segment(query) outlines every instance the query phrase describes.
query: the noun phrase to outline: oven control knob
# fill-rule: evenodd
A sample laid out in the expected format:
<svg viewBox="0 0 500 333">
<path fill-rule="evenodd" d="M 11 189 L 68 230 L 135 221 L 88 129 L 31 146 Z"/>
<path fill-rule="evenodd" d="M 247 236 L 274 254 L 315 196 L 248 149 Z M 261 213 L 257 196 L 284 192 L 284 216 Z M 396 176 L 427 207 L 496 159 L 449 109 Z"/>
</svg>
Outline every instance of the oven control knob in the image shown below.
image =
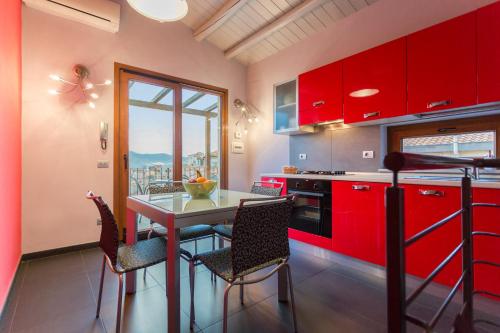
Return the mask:
<svg viewBox="0 0 500 333">
<path fill-rule="evenodd" d="M 316 182 L 313 186 L 314 191 L 315 190 L 318 190 L 319 188 L 319 186 Z"/>
<path fill-rule="evenodd" d="M 298 182 L 295 183 L 296 188 L 299 188 L 300 187 L 300 183 Z"/>
</svg>

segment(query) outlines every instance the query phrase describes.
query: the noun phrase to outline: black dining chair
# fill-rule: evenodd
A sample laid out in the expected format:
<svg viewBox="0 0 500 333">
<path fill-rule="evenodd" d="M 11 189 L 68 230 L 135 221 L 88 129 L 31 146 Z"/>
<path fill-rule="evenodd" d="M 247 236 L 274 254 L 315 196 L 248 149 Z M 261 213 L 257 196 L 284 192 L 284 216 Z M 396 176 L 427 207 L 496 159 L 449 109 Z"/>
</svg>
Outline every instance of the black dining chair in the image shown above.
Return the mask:
<svg viewBox="0 0 500 333">
<path fill-rule="evenodd" d="M 97 305 L 96 318 L 100 317 L 100 311 L 106 263 L 112 272 L 118 275 L 119 282 L 116 324 L 116 333 L 120 332 L 123 286 L 123 274 L 141 269 L 166 261 L 166 239 L 161 237 L 143 241 L 140 241 L 133 245 L 120 245 L 118 234 L 118 228 L 113 214 L 107 205 L 100 196 L 96 196 L 93 192 L 89 191 L 86 197 L 95 203 L 101 216 L 102 226 L 99 244 L 104 253 L 103 257 L 99 291 Z"/>
<path fill-rule="evenodd" d="M 207 238 L 212 238 L 212 250 L 215 249 L 215 232 L 210 224 L 201 224 L 180 229 L 180 243 L 194 242 L 195 248 L 195 255 L 198 251 L 198 241 Z M 169 181 L 169 182 L 158 184 L 150 184 L 148 187 L 148 191 L 151 198 L 156 197 L 161 198 L 165 194 L 182 193 L 186 192 L 182 183 L 182 181 Z M 151 239 L 153 236 L 158 237 L 168 237 L 166 229 L 160 226 L 153 221 L 150 221 L 150 225 L 147 239 Z M 182 258 L 189 261 L 192 256 L 181 255 Z M 146 269 L 144 269 L 144 278 L 146 278 Z M 214 280 L 214 276 L 212 276 L 212 280 Z"/>
<path fill-rule="evenodd" d="M 291 195 L 286 197 L 280 197 L 245 199 L 241 200 L 234 221 L 231 246 L 195 255 L 190 262 L 189 272 L 191 296 L 190 327 L 194 326 L 195 316 L 194 297 L 195 275 L 195 266 L 197 262 L 201 262 L 211 271 L 228 283 L 224 293 L 223 332 L 227 333 L 228 294 L 231 288 L 236 285 L 240 285 L 240 300 L 243 305 L 243 285 L 258 283 L 270 277 L 280 269 L 286 269 L 289 284 L 294 332 L 297 330 L 292 279 L 290 265 L 288 261 L 290 254 L 288 235 L 288 227 L 294 204 L 294 199 Z M 245 276 L 275 265 L 271 271 L 264 275 L 247 281 Z"/>
<path fill-rule="evenodd" d="M 252 185 L 250 193 L 276 197 L 281 195 L 284 184 L 281 182 L 255 181 Z M 233 225 L 230 221 L 224 224 L 218 224 L 213 227 L 214 232 L 221 241 L 220 244 L 223 244 L 223 241 L 231 241 Z"/>
</svg>

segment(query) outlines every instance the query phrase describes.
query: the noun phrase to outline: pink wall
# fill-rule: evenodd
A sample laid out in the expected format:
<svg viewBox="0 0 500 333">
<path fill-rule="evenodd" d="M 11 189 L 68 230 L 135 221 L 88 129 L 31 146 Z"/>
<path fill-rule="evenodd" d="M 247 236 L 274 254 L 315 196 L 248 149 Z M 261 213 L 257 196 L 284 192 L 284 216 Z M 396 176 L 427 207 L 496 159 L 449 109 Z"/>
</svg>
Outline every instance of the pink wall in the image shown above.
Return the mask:
<svg viewBox="0 0 500 333">
<path fill-rule="evenodd" d="M 23 9 L 23 253 L 38 251 L 98 241 L 100 227 L 95 224 L 99 213 L 83 198 L 86 191 L 91 189 L 100 194 L 112 205 L 113 185 L 113 139 L 111 134 L 108 151 L 103 153 L 99 146 L 99 123 L 102 119 L 110 124 L 109 132 L 113 133 L 113 87 L 101 88 L 96 110 L 92 110 L 86 105 L 73 105 L 66 100 L 48 94 L 47 90 L 54 87 L 54 82 L 47 77 L 51 73 L 59 73 L 69 78 L 72 65 L 79 63 L 89 66 L 92 80 L 113 79 L 114 61 L 229 89 L 229 101 L 238 98 L 245 100 L 246 68 L 237 62 L 227 60 L 221 51 L 207 42 L 197 42 L 192 37 L 192 31 L 182 23 L 159 23 L 139 15 L 123 0 L 121 10 L 120 32 L 113 34 L 25 7 Z M 248 189 L 246 155 L 229 154 L 229 186 L 233 189 Z M 97 169 L 97 160 L 110 160 L 110 169 Z M 229 127 L 233 125 L 236 117 L 235 110 L 231 108 Z"/>
<path fill-rule="evenodd" d="M 262 112 L 261 118 L 263 121 L 249 133 L 249 179 L 256 178 L 263 172 L 276 172 L 280 170 L 281 166 L 289 163 L 289 140 L 287 136 L 272 134 L 273 118 L 272 114 L 273 102 L 273 84 L 293 79 L 299 74 L 309 70 L 346 57 L 451 18 L 476 9 L 494 1 L 489 0 L 379 0 L 373 4 L 350 16 L 337 22 L 323 31 L 249 67 L 247 74 L 247 98 L 254 106 Z"/>
<path fill-rule="evenodd" d="M 0 211 L 2 217 L 0 237 L 0 309 L 2 309 L 5 302 L 19 262 L 21 253 L 21 0 L 8 0 L 3 2 L 0 18 L 1 25 L 0 32 L 0 146 L 0 155 L 2 159 L 0 166 Z"/>
</svg>

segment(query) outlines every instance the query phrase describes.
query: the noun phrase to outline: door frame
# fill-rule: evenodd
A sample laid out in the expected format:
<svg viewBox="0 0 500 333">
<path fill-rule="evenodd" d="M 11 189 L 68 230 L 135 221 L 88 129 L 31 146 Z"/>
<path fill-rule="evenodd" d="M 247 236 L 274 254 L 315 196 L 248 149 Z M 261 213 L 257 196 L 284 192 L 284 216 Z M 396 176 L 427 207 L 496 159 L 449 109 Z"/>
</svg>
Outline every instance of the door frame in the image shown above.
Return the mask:
<svg viewBox="0 0 500 333">
<path fill-rule="evenodd" d="M 115 217 L 119 227 L 120 238 L 123 236 L 123 230 L 125 226 L 126 198 L 124 190 L 128 189 L 128 177 L 124 176 L 124 172 L 119 172 L 125 169 L 125 162 L 122 157 L 124 149 L 128 150 L 128 132 L 120 130 L 124 127 L 128 127 L 128 117 L 121 112 L 121 106 L 128 103 L 128 96 L 121 96 L 121 87 L 122 73 L 129 78 L 137 77 L 139 80 L 155 84 L 162 83 L 173 87 L 178 92 L 174 97 L 174 105 L 182 105 L 181 92 L 182 87 L 191 87 L 200 90 L 219 95 L 221 100 L 220 111 L 221 122 L 220 153 L 220 188 L 227 189 L 228 185 L 228 89 L 217 87 L 156 72 L 115 62 L 114 67 L 114 135 L 113 180 L 113 209 Z M 174 117 L 174 149 L 182 149 L 182 132 L 176 129 L 181 127 L 181 117 Z M 182 159 L 174 160 L 174 179 L 182 177 Z"/>
</svg>

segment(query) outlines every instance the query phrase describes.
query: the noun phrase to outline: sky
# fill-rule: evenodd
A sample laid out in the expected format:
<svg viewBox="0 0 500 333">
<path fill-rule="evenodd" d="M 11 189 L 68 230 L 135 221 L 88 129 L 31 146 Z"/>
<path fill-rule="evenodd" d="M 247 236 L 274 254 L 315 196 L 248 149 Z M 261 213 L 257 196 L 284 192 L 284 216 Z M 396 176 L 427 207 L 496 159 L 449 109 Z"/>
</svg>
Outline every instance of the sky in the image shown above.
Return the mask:
<svg viewBox="0 0 500 333">
<path fill-rule="evenodd" d="M 129 150 L 141 153 L 162 153 L 173 154 L 173 112 L 133 106 L 129 106 Z M 182 155 L 185 156 L 198 152 L 204 152 L 205 146 L 205 118 L 193 115 L 183 114 L 183 151 Z M 144 101 L 151 101 L 164 87 L 139 82 L 135 82 L 130 89 L 129 98 Z M 216 95 L 207 94 L 189 106 L 189 108 L 198 109 L 202 110 L 212 105 L 218 101 L 219 97 Z M 218 130 L 220 117 L 211 119 L 211 151 L 218 150 L 219 138 Z M 170 92 L 160 100 L 159 104 L 169 105 L 173 105 L 173 93 Z M 182 98 L 183 102 L 196 93 L 196 91 L 190 89 L 182 88 Z M 211 112 L 218 112 L 217 108 Z"/>
</svg>

